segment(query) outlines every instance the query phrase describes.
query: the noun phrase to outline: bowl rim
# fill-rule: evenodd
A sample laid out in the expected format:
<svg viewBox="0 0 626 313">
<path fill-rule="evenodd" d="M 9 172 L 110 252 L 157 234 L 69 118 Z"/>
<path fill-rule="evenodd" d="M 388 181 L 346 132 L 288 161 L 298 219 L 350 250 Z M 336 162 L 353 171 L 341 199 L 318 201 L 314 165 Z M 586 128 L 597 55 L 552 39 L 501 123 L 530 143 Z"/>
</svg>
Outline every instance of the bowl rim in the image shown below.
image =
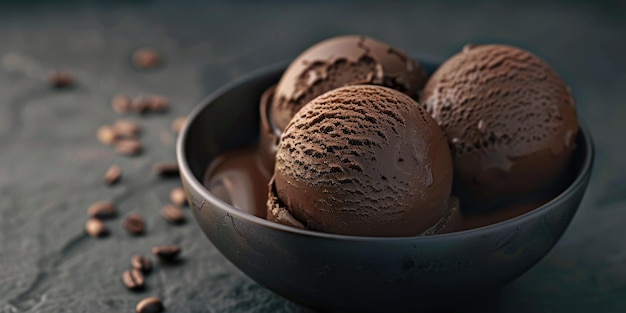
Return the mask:
<svg viewBox="0 0 626 313">
<path fill-rule="evenodd" d="M 190 125 L 197 121 L 198 116 L 217 99 L 233 89 L 251 80 L 277 71 L 286 68 L 288 62 L 283 61 L 256 70 L 242 76 L 222 86 L 201 100 L 187 116 L 187 122 L 181 130 L 177 139 L 176 148 L 176 154 L 182 178 L 187 180 L 189 186 L 203 197 L 228 213 L 250 223 L 295 235 L 315 237 L 333 240 L 368 242 L 400 242 L 404 241 L 412 243 L 420 241 L 432 241 L 456 239 L 463 239 L 469 236 L 477 236 L 486 235 L 509 228 L 511 224 L 522 223 L 552 210 L 565 202 L 584 183 L 586 176 L 590 175 L 595 157 L 595 148 L 589 129 L 578 115 L 579 131 L 579 136 L 583 135 L 586 151 L 581 169 L 572 183 L 563 191 L 546 203 L 530 211 L 515 217 L 496 223 L 470 229 L 448 233 L 423 236 L 382 237 L 343 235 L 301 229 L 273 222 L 240 210 L 214 196 L 194 175 L 189 166 L 185 149 L 185 145 L 188 136 Z M 415 59 L 421 62 L 441 62 L 436 58 L 423 57 Z"/>
</svg>

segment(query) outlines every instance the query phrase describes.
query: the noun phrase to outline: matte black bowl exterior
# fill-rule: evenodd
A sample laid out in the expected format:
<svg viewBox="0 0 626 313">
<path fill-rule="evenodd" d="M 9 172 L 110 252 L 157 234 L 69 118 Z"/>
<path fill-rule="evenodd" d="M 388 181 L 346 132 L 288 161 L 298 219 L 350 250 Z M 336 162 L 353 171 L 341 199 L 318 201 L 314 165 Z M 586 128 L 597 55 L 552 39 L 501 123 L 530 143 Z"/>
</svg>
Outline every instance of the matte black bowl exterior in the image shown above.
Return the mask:
<svg viewBox="0 0 626 313">
<path fill-rule="evenodd" d="M 196 219 L 212 243 L 238 268 L 260 284 L 286 298 L 310 307 L 327 311 L 386 312 L 415 312 L 425 309 L 450 307 L 473 296 L 497 289 L 517 278 L 544 257 L 562 235 L 572 219 L 584 194 L 591 174 L 594 152 L 589 130 L 582 126 L 572 167 L 578 173 L 573 182 L 564 192 L 545 205 L 526 214 L 500 223 L 461 232 L 423 237 L 380 238 L 347 236 L 301 230 L 274 223 L 238 210 L 213 196 L 201 183 L 208 164 L 218 153 L 257 141 L 259 125 L 259 100 L 263 91 L 277 82 L 285 66 L 279 65 L 247 76 L 217 91 L 194 110 L 178 141 L 177 154 L 184 186 Z M 437 64 L 425 62 L 427 68 L 431 73 Z"/>
</svg>

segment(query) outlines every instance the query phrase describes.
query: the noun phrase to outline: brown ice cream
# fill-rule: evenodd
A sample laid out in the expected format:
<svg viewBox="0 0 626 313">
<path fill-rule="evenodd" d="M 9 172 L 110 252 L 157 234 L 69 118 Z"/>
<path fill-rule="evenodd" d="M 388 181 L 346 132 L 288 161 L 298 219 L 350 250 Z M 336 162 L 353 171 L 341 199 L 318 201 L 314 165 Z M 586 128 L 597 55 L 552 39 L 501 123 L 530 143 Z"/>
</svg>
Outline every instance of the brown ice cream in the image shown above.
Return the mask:
<svg viewBox="0 0 626 313">
<path fill-rule="evenodd" d="M 326 92 L 339 87 L 360 84 L 370 84 L 386 86 L 403 92 L 413 98 L 417 98 L 417 92 L 423 87 L 427 78 L 426 73 L 421 66 L 403 52 L 386 44 L 364 36 L 342 36 L 325 40 L 309 48 L 294 60 L 286 70 L 277 85 L 269 89 L 262 97 L 260 108 L 261 112 L 260 153 L 268 172 L 273 172 L 273 162 L 279 137 L 285 127 L 297 111 L 312 99 Z"/>
<path fill-rule="evenodd" d="M 274 175 L 268 202 L 268 219 L 292 226 L 330 233 L 366 236 L 407 236 L 435 233 L 444 228 L 457 208 L 456 202 L 449 200 L 452 182 L 452 162 L 449 147 L 443 133 L 436 123 L 422 107 L 407 95 L 386 87 L 360 85 L 338 88 L 314 99 L 296 114 L 283 133 L 278 148 Z"/>
<path fill-rule="evenodd" d="M 386 86 L 400 91 L 414 98 L 426 82 L 426 73 L 419 65 L 403 52 L 388 45 L 370 38 L 362 36 L 343 36 L 329 39 L 316 44 L 305 51 L 293 61 L 284 73 L 276 88 L 270 115 L 272 124 L 280 133 L 298 110 L 314 98 L 326 92 L 339 87 L 358 84 L 370 84 Z"/>
<path fill-rule="evenodd" d="M 423 91 L 422 102 L 447 135 L 454 158 L 455 184 L 462 193 L 464 210 L 468 208 L 466 202 L 475 207 L 482 206 L 486 207 L 512 199 L 522 199 L 534 193 L 549 189 L 562 177 L 573 149 L 578 129 L 578 124 L 574 100 L 570 91 L 558 75 L 547 63 L 530 53 L 515 47 L 500 45 L 468 46 L 460 53 L 447 60 L 431 77 Z"/>
</svg>

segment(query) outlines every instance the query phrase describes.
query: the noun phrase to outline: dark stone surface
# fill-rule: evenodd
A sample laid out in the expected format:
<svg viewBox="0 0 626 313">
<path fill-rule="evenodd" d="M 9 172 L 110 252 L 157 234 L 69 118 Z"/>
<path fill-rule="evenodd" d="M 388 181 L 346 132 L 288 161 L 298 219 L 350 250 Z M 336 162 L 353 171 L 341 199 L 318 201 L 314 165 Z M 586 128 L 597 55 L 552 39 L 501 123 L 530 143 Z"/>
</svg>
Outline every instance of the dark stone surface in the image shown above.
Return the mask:
<svg viewBox="0 0 626 313">
<path fill-rule="evenodd" d="M 180 181 L 159 179 L 151 170 L 155 162 L 175 160 L 174 138 L 169 125 L 175 117 L 187 114 L 202 97 L 236 77 L 265 65 L 292 58 L 309 45 L 330 36 L 349 33 L 367 34 L 412 53 L 448 57 L 467 43 L 508 42 L 529 49 L 552 64 L 574 90 L 580 115 L 591 128 L 597 147 L 596 169 L 586 197 L 570 228 L 548 257 L 519 279 L 492 296 L 458 309 L 462 312 L 626 312 L 626 230 L 623 226 L 626 219 L 626 150 L 624 144 L 626 109 L 623 95 L 626 84 L 626 8 L 619 2 L 552 2 L 449 2 L 445 4 L 390 2 L 380 5 L 373 2 L 303 4 L 281 1 L 258 4 L 252 1 L 224 2 L 189 1 L 91 2 L 2 1 L 0 5 L 0 312 L 131 312 L 142 297 L 161 296 L 169 312 L 299 312 L 306 311 L 262 288 L 238 271 L 209 243 L 193 220 L 182 226 L 169 225 L 158 213 L 168 201 L 168 193 Z M 157 93 L 171 98 L 172 107 L 168 114 L 135 117 L 145 129 L 141 139 L 147 149 L 141 157 L 121 157 L 95 140 L 97 126 L 112 123 L 118 116 L 110 109 L 110 100 L 117 92 L 138 95 Z M 107 222 L 112 235 L 104 239 L 89 238 L 83 231 L 88 204 L 103 200 L 115 200 L 122 215 L 135 211 L 147 217 L 147 235 L 133 238 L 121 228 L 121 217 Z M 131 294 L 120 282 L 134 252 L 149 254 L 152 245 L 179 244 L 183 249 L 183 263 L 175 266 L 158 265 L 147 278 L 147 291 Z M 128 65 L 131 51 L 143 45 L 161 50 L 167 61 L 163 68 L 139 72 Z M 55 69 L 70 70 L 77 76 L 77 87 L 65 90 L 51 90 L 46 83 L 46 72 Z M 112 188 L 101 183 L 104 171 L 114 162 L 124 169 L 123 181 Z"/>
</svg>

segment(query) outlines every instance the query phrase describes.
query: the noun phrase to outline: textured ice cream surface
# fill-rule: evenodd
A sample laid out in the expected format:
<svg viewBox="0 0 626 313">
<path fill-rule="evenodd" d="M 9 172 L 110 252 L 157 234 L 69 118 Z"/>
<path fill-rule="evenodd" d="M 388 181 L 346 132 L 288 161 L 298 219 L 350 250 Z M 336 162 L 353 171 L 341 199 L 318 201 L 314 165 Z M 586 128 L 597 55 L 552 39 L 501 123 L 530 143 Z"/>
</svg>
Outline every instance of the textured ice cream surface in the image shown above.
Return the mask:
<svg viewBox="0 0 626 313">
<path fill-rule="evenodd" d="M 423 234 L 441 226 L 440 221 L 449 215 L 448 202 L 452 181 L 452 162 L 449 147 L 442 131 L 426 111 L 415 101 L 406 95 L 386 87 L 359 85 L 339 88 L 317 97 L 301 109 L 290 122 L 282 135 L 277 151 L 275 169 L 268 205 L 268 219 L 298 227 L 330 233 L 367 236 L 409 236 Z"/>
<path fill-rule="evenodd" d="M 544 61 L 531 53 L 515 47 L 502 45 L 485 45 L 481 46 L 469 46 L 443 63 L 429 80 L 422 93 L 422 102 L 448 136 L 454 160 L 455 182 L 464 192 L 466 198 L 475 203 L 487 203 L 513 197 L 526 196 L 553 184 L 565 172 L 578 130 L 578 123 L 574 100 L 570 91 L 558 74 Z"/>
<path fill-rule="evenodd" d="M 426 81 L 426 73 L 421 66 L 403 52 L 386 44 L 364 36 L 342 36 L 325 40 L 311 47 L 298 56 L 287 68 L 277 86 L 274 96 L 271 111 L 271 122 L 279 134 L 298 110 L 314 98 L 326 92 L 339 87 L 358 84 L 372 84 L 390 87 L 405 93 L 411 97 L 416 98 L 418 90 L 422 88 Z"/>
</svg>

